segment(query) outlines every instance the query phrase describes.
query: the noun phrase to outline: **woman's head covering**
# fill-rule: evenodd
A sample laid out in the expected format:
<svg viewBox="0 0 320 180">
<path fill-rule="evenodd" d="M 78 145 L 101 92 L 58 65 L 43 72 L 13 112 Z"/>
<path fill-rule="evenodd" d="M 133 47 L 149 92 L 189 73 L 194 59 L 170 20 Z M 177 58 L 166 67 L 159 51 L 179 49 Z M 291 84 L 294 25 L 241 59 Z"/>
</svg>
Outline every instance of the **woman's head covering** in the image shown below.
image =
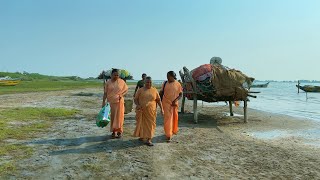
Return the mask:
<svg viewBox="0 0 320 180">
<path fill-rule="evenodd" d="M 172 77 L 176 80 L 177 78 L 176 77 L 176 73 L 174 71 L 170 71 L 166 74 Z"/>
</svg>

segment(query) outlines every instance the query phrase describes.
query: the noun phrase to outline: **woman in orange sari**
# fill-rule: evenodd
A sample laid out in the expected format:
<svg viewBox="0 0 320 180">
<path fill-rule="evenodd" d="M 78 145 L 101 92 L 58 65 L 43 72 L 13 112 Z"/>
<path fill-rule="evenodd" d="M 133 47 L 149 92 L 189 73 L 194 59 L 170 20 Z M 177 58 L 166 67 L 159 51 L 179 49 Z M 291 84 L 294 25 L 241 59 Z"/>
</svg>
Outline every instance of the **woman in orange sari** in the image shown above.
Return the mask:
<svg viewBox="0 0 320 180">
<path fill-rule="evenodd" d="M 147 140 L 146 145 L 151 146 L 153 146 L 152 139 L 153 138 L 156 126 L 157 108 L 157 104 L 158 104 L 161 110 L 161 114 L 163 114 L 163 109 L 160 98 L 159 94 L 156 88 L 152 87 L 152 81 L 151 77 L 146 77 L 144 87 L 139 89 L 136 94 L 134 100 L 134 101 L 136 105 L 136 128 L 133 136 L 140 137 L 139 140 L 143 141 L 145 139 Z"/>
<path fill-rule="evenodd" d="M 162 87 L 163 98 L 162 99 L 162 103 L 164 111 L 164 129 L 167 141 L 168 142 L 170 142 L 173 134 L 177 134 L 178 130 L 178 102 L 179 100 L 182 96 L 182 89 L 181 84 L 177 81 L 176 80 L 176 75 L 173 71 L 169 71 L 167 74 L 167 79 L 168 81 L 163 84 Z"/>
<path fill-rule="evenodd" d="M 125 82 L 125 81 L 119 78 L 119 74 L 117 69 L 112 69 L 111 79 L 106 82 L 104 88 L 104 94 L 103 98 L 102 107 L 106 105 L 106 98 L 108 103 L 109 102 L 111 110 L 111 115 L 110 130 L 112 133 L 111 137 L 114 138 L 119 138 L 121 137 L 123 132 L 124 114 L 125 109 L 124 104 L 124 96 L 127 92 L 128 91 L 128 87 Z"/>
</svg>

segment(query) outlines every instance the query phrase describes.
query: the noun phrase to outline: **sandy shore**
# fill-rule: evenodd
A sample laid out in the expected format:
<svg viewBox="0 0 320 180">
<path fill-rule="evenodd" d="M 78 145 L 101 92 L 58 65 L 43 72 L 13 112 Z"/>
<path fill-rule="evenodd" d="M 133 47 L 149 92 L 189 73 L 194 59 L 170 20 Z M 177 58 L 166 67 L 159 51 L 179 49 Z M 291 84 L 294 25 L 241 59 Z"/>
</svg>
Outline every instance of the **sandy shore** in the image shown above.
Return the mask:
<svg viewBox="0 0 320 180">
<path fill-rule="evenodd" d="M 319 130 L 320 124 L 306 119 L 299 119 L 287 116 L 267 113 L 249 109 L 249 121 L 245 124 L 242 116 L 227 117 L 228 106 L 199 106 L 199 124 L 193 124 L 192 102 L 187 100 L 186 113 L 180 115 L 179 126 L 180 130 L 178 135 L 173 137 L 173 143 L 166 143 L 163 134 L 163 121 L 160 114 L 157 119 L 156 135 L 154 139 L 155 147 L 146 146 L 135 138 L 131 136 L 135 126 L 135 113 L 131 112 L 125 116 L 124 135 L 123 139 L 110 139 L 108 129 L 95 127 L 95 118 L 101 106 L 102 89 L 83 89 L 54 92 L 32 93 L 8 95 L 0 95 L 0 109 L 14 107 L 55 107 L 80 109 L 81 113 L 74 119 L 66 119 L 57 121 L 46 133 L 39 134 L 38 138 L 21 141 L 15 141 L 11 139 L 8 143 L 23 143 L 34 148 L 35 152 L 31 157 L 17 162 L 17 173 L 4 177 L 0 177 L 0 179 L 146 179 L 320 179 L 320 158 L 319 141 L 317 137 L 311 136 L 312 132 Z M 76 96 L 79 92 L 93 93 L 93 96 Z M 234 108 L 236 114 L 243 114 L 242 107 Z M 131 86 L 128 97 L 132 96 L 135 87 Z"/>
</svg>

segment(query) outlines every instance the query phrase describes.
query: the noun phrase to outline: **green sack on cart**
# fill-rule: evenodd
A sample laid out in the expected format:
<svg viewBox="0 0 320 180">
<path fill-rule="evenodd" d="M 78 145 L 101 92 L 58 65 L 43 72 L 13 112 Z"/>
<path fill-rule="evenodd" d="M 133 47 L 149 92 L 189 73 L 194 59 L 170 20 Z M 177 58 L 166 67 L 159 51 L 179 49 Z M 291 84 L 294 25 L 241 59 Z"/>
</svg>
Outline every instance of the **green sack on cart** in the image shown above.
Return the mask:
<svg viewBox="0 0 320 180">
<path fill-rule="evenodd" d="M 96 124 L 97 126 L 102 128 L 106 126 L 107 126 L 111 119 L 110 114 L 111 116 L 111 111 L 109 103 L 107 103 L 100 111 L 98 115 L 96 120 Z"/>
</svg>

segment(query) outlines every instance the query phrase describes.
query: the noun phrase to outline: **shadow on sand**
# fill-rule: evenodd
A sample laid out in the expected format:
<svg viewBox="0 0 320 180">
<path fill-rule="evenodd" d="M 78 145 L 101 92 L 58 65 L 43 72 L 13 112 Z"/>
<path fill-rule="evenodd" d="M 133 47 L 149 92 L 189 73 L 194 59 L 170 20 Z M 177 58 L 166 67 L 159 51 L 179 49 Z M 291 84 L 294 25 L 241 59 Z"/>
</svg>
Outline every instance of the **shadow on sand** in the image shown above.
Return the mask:
<svg viewBox="0 0 320 180">
<path fill-rule="evenodd" d="M 83 137 L 67 139 L 56 139 L 44 140 L 29 142 L 26 144 L 51 144 L 55 146 L 66 147 L 64 146 L 71 147 L 75 147 L 75 148 L 52 151 L 48 154 L 53 155 L 76 154 L 87 154 L 103 152 L 110 153 L 113 151 L 115 151 L 123 149 L 133 148 L 141 146 L 143 146 L 146 144 L 143 142 L 138 140 L 138 138 L 134 139 L 121 138 L 119 139 L 111 139 L 111 136 L 92 136 L 88 137 Z M 166 136 L 162 135 L 161 136 L 157 136 L 153 138 L 153 144 L 167 142 L 165 141 L 165 137 Z M 78 147 L 85 144 L 87 143 L 91 144 L 83 147 Z"/>
<path fill-rule="evenodd" d="M 193 113 L 179 113 L 179 127 L 188 127 L 207 128 L 214 128 L 218 130 L 219 132 L 223 133 L 223 132 L 219 127 L 228 125 L 233 124 L 243 124 L 243 119 L 240 117 L 234 117 L 226 116 L 222 117 L 215 115 L 211 115 L 199 113 L 198 116 L 198 123 L 195 123 L 194 121 L 194 117 Z"/>
</svg>

